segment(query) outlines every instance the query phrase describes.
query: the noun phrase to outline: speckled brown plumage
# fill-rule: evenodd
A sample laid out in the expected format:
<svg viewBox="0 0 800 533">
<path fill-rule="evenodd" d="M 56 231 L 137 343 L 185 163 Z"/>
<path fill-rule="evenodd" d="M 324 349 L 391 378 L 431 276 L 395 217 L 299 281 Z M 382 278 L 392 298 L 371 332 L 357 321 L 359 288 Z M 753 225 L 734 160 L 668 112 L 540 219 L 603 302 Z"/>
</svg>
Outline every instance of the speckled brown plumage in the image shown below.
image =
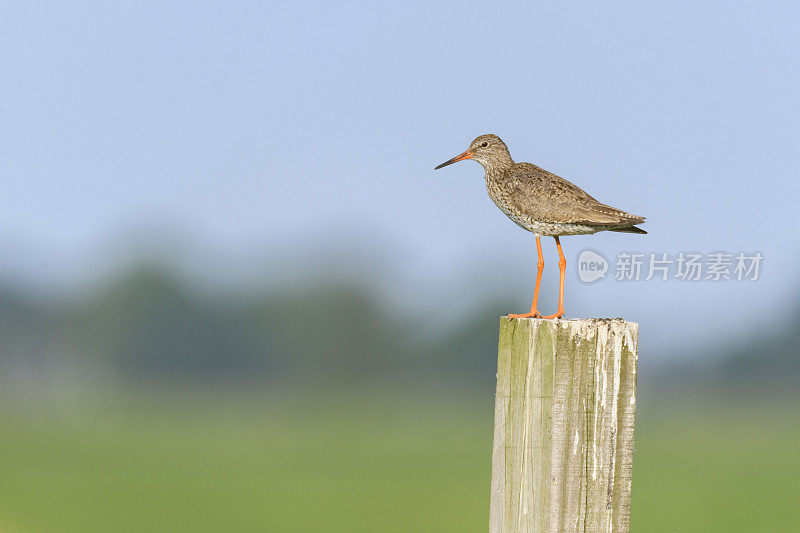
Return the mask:
<svg viewBox="0 0 800 533">
<path fill-rule="evenodd" d="M 530 163 L 514 163 L 503 140 L 495 135 L 487 134 L 476 138 L 465 153 L 437 167 L 441 167 L 461 159 L 473 159 L 484 167 L 487 191 L 494 203 L 512 220 L 524 229 L 540 235 L 555 236 L 590 234 L 605 230 L 641 233 L 647 232 L 632 226 L 642 223 L 645 219 L 601 203 L 579 187 L 559 176 Z"/>
<path fill-rule="evenodd" d="M 564 314 L 563 302 L 566 262 L 560 242 L 559 236 L 592 234 L 603 230 L 643 234 L 647 232 L 635 226 L 645 221 L 644 217 L 636 216 L 599 202 L 579 187 L 566 180 L 531 163 L 515 163 L 503 141 L 496 135 L 489 134 L 476 137 L 465 152 L 436 167 L 438 169 L 455 162 L 472 158 L 484 167 L 487 191 L 494 203 L 512 220 L 521 227 L 535 234 L 538 254 L 537 275 L 533 301 L 530 312 L 522 314 L 508 314 L 510 318 L 542 317 L 537 310 L 538 292 L 543 266 L 540 236 L 554 236 L 559 254 L 559 301 L 557 313 L 542 318 L 561 318 Z"/>
</svg>

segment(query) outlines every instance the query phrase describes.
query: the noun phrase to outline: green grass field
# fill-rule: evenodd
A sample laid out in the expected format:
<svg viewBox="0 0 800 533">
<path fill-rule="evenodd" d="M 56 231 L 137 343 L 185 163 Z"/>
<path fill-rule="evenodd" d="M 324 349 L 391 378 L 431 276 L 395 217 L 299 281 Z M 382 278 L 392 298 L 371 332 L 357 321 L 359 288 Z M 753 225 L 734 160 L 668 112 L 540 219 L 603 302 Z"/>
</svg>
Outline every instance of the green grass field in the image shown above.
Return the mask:
<svg viewBox="0 0 800 533">
<path fill-rule="evenodd" d="M 54 416 L 9 414 L 0 419 L 0 532 L 175 531 L 432 531 L 487 531 L 488 517 L 492 406 L 440 401 L 394 402 L 361 399 L 288 402 L 148 401 Z M 746 410 L 710 408 L 638 419 L 631 530 L 635 531 L 799 531 L 800 421 L 798 411 L 773 407 Z"/>
</svg>

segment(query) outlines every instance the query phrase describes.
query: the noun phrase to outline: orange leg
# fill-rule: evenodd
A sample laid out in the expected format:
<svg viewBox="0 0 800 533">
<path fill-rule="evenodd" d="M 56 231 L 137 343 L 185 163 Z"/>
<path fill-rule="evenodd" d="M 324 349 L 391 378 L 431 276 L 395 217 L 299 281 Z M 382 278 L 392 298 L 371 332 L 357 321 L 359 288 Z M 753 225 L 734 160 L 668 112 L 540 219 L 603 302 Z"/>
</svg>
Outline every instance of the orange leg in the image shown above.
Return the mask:
<svg viewBox="0 0 800 533">
<path fill-rule="evenodd" d="M 559 267 L 560 271 L 559 290 L 559 295 L 558 308 L 557 312 L 553 315 L 542 317 L 546 319 L 561 318 L 564 316 L 564 309 L 563 305 L 564 295 L 565 275 L 566 267 L 566 262 L 560 242 L 559 237 L 555 235 L 555 239 L 559 255 Z"/>
<path fill-rule="evenodd" d="M 538 295 L 540 282 L 544 265 L 540 239 L 540 235 L 536 234 L 536 241 L 538 258 L 537 267 L 537 274 L 534 292 L 534 296 L 530 312 L 523 314 L 508 314 L 508 318 L 541 318 L 541 316 L 537 310 Z"/>
</svg>

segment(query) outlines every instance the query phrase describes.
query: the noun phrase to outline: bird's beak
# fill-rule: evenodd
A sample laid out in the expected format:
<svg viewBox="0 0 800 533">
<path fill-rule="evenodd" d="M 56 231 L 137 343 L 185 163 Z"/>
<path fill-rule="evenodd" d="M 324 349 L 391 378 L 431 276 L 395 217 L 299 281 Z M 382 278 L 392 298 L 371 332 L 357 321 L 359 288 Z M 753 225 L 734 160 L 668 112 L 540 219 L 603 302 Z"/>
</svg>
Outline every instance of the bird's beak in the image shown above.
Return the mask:
<svg viewBox="0 0 800 533">
<path fill-rule="evenodd" d="M 467 150 L 461 154 L 437 166 L 434 170 L 437 170 L 441 168 L 459 161 L 472 158 L 474 156 L 474 152 Z"/>
</svg>

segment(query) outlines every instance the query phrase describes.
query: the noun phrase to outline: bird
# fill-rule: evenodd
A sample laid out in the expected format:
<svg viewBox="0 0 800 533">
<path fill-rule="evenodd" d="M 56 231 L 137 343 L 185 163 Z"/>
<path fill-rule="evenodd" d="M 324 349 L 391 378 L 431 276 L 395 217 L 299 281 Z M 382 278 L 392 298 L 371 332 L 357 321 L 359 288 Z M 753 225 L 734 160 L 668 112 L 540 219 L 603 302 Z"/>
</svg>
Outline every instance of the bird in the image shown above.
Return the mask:
<svg viewBox="0 0 800 533">
<path fill-rule="evenodd" d="M 519 314 L 508 314 L 508 318 L 530 318 L 559 319 L 564 316 L 564 288 L 566 263 L 559 237 L 573 235 L 587 235 L 602 231 L 642 234 L 648 233 L 636 225 L 645 222 L 645 217 L 634 215 L 600 202 L 576 185 L 557 175 L 528 162 L 515 163 L 506 144 L 495 134 L 483 134 L 474 139 L 466 151 L 435 167 L 434 171 L 462 160 L 474 160 L 484 167 L 486 188 L 491 199 L 504 214 L 519 226 L 535 235 L 538 258 L 536 280 L 532 305 L 530 312 Z M 558 308 L 555 314 L 543 316 L 537 311 L 539 287 L 544 266 L 540 236 L 554 236 L 559 258 L 559 287 Z"/>
</svg>

